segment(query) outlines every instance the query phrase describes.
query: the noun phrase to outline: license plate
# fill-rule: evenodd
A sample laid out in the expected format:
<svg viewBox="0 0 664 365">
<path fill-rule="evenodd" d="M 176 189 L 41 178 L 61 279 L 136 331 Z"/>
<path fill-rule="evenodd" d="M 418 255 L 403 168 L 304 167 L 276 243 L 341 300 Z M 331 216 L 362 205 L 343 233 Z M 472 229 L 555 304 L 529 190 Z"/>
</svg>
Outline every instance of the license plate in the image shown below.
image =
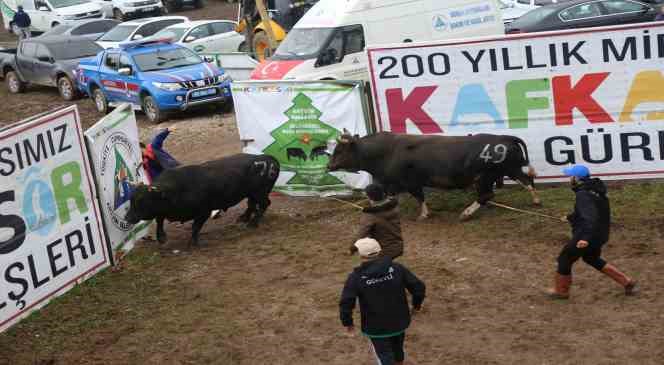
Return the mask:
<svg viewBox="0 0 664 365">
<path fill-rule="evenodd" d="M 143 12 L 151 12 L 155 10 L 153 7 L 148 7 L 150 8 L 144 8 L 140 10 Z"/>
<path fill-rule="evenodd" d="M 214 89 L 208 89 L 196 91 L 192 92 L 191 96 L 193 97 L 191 98 L 196 98 L 208 96 L 217 94 L 217 90 L 213 88 Z"/>
</svg>

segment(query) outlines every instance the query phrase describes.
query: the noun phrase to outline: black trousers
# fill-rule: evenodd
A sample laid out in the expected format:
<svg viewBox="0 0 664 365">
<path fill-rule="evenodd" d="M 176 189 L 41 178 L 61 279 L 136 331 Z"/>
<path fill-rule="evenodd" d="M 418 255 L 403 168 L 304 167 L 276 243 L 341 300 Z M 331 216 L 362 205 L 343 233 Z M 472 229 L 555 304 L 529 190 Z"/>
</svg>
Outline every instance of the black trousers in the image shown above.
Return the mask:
<svg viewBox="0 0 664 365">
<path fill-rule="evenodd" d="M 392 365 L 396 362 L 403 362 L 405 356 L 403 348 L 405 337 L 405 332 L 400 335 L 382 338 L 370 338 L 377 361 L 378 365 Z"/>
<path fill-rule="evenodd" d="M 558 267 L 557 272 L 562 275 L 571 275 L 572 265 L 581 257 L 585 263 L 600 271 L 605 267 L 606 261 L 601 258 L 601 252 L 603 244 L 599 244 L 595 242 L 590 242 L 586 248 L 577 248 L 578 239 L 572 239 L 562 249 L 558 257 Z"/>
</svg>

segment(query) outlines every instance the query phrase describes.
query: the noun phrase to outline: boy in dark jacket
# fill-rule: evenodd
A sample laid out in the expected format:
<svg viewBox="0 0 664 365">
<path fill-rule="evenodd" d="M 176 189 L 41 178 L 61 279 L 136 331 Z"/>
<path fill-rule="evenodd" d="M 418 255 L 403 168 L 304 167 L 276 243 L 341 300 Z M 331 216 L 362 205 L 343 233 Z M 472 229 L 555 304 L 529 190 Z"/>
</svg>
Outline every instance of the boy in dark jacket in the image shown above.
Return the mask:
<svg viewBox="0 0 664 365">
<path fill-rule="evenodd" d="M 371 340 L 372 346 L 380 365 L 402 365 L 405 357 L 403 348 L 406 330 L 409 326 L 411 321 L 411 315 L 406 294 L 406 289 L 412 294 L 412 313 L 418 312 L 425 297 L 425 284 L 406 268 L 398 263 L 392 261 L 390 257 L 382 257 L 380 244 L 376 240 L 369 238 L 359 239 L 355 244 L 363 263 L 349 275 L 342 292 L 340 303 L 340 318 L 343 325 L 351 333 L 354 329 L 353 318 L 352 314 L 355 306 L 355 301 L 359 298 L 362 328 L 362 333 Z"/>
<path fill-rule="evenodd" d="M 397 197 L 387 197 L 382 185 L 372 184 L 365 188 L 365 192 L 369 198 L 371 206 L 363 209 L 363 213 L 360 222 L 360 228 L 356 236 L 356 240 L 367 237 L 372 238 L 380 242 L 382 255 L 394 259 L 403 254 L 404 245 L 400 223 L 400 216 Z M 349 251 L 354 254 L 358 249 L 352 244 Z"/>
<path fill-rule="evenodd" d="M 611 217 L 609 200 L 606 195 L 607 189 L 603 182 L 598 178 L 591 178 L 589 169 L 582 165 L 577 165 L 564 169 L 563 173 L 570 178 L 571 187 L 576 197 L 574 211 L 566 217 L 572 227 L 572 238 L 562 250 L 558 258 L 558 267 L 556 275 L 554 288 L 549 290 L 549 294 L 552 299 L 569 299 L 569 291 L 572 280 L 571 268 L 574 263 L 580 258 L 586 263 L 605 274 L 620 284 L 624 289 L 627 296 L 635 293 L 636 282 L 602 259 L 601 254 L 602 247 L 609 239 Z"/>
</svg>

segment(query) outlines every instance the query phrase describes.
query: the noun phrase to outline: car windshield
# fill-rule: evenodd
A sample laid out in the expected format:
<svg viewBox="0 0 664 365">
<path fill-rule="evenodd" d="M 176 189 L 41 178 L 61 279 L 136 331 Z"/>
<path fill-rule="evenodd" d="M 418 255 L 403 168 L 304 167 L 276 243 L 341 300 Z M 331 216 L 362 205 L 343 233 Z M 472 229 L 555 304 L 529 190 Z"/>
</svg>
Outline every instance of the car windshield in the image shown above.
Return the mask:
<svg viewBox="0 0 664 365">
<path fill-rule="evenodd" d="M 60 44 L 46 45 L 50 52 L 56 60 L 69 60 L 95 56 L 104 49 L 92 41 L 77 41 L 75 42 L 68 42 Z"/>
<path fill-rule="evenodd" d="M 294 28 L 289 33 L 277 49 L 272 59 L 277 60 L 301 60 L 312 59 L 318 57 L 320 53 L 325 46 L 329 38 L 336 28 Z"/>
<path fill-rule="evenodd" d="M 89 0 L 50 0 L 49 2 L 53 7 L 57 8 L 61 8 L 78 5 L 89 3 Z"/>
<path fill-rule="evenodd" d="M 533 26 L 539 23 L 544 19 L 558 10 L 550 7 L 543 6 L 530 11 L 518 18 L 510 25 L 514 28 L 527 27 Z"/>
<path fill-rule="evenodd" d="M 158 32 L 154 35 L 149 38 L 153 39 L 168 39 L 174 41 L 179 41 L 182 36 L 186 31 L 188 29 L 184 28 L 176 27 L 178 28 L 167 28 L 162 30 Z"/>
<path fill-rule="evenodd" d="M 99 41 L 105 41 L 116 42 L 123 41 L 129 38 L 130 35 L 135 31 L 138 26 L 136 25 L 118 25 L 109 31 L 99 38 Z"/>
<path fill-rule="evenodd" d="M 185 48 L 179 48 L 166 50 L 135 55 L 134 60 L 139 69 L 145 72 L 162 70 L 189 66 L 199 64 L 203 62 L 201 58 L 191 51 Z"/>
</svg>

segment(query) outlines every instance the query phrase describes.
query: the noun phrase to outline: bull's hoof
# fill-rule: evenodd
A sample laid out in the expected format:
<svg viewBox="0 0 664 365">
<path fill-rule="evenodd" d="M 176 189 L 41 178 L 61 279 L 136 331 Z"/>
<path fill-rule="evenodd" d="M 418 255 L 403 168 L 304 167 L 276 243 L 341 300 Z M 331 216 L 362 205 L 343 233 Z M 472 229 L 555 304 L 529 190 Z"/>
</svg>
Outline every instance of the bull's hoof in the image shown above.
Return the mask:
<svg viewBox="0 0 664 365">
<path fill-rule="evenodd" d="M 236 223 L 245 223 L 249 221 L 249 216 L 242 215 L 237 218 Z"/>
<path fill-rule="evenodd" d="M 543 206 L 542 205 L 542 203 L 540 199 L 535 199 L 537 200 L 533 200 L 533 205 L 539 207 Z"/>
<path fill-rule="evenodd" d="M 470 220 L 472 218 L 472 214 L 469 214 L 463 213 L 459 216 L 459 220 L 462 222 L 465 222 Z"/>
<path fill-rule="evenodd" d="M 417 221 L 424 221 L 428 219 L 429 217 L 429 215 L 420 215 L 419 217 L 418 215 Z"/>
</svg>

